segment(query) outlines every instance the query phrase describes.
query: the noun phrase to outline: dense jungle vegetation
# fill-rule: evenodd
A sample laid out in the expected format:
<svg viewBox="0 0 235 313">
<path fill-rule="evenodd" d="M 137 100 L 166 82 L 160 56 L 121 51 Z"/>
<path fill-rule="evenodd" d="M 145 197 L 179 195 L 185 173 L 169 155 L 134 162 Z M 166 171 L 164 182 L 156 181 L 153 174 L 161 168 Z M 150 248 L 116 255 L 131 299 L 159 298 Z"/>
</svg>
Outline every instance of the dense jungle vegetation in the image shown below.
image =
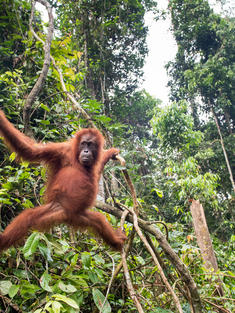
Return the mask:
<svg viewBox="0 0 235 313">
<path fill-rule="evenodd" d="M 217 1 L 221 6 L 220 14 L 215 13 L 207 0 L 170 0 L 166 11 L 159 10 L 157 0 L 0 0 L 0 108 L 15 127 L 37 141 L 48 142 L 60 142 L 69 139 L 81 128 L 97 127 L 106 138 L 107 147 L 119 147 L 126 164 L 111 160 L 105 168 L 96 209 L 102 212 L 115 228 L 122 224 L 129 239 L 123 253 L 113 251 L 94 235 L 87 232 L 75 232 L 64 225 L 56 226 L 49 233 L 31 232 L 24 242 L 1 253 L 0 258 L 0 312 L 33 312 L 37 313 L 140 312 L 154 313 L 173 312 L 233 312 L 235 304 L 235 108 L 235 19 L 231 11 L 222 9 L 225 1 Z M 24 209 L 33 208 L 43 202 L 47 174 L 44 168 L 22 161 L 18 163 L 16 153 L 11 153 L 0 136 L 0 229 L 2 233 L 12 219 Z M 166 67 L 169 79 L 170 99 L 168 104 L 142 90 L 143 68 L 148 51 L 146 40 L 148 32 L 144 19 L 147 12 L 152 12 L 156 20 L 170 17 L 172 33 L 177 44 L 177 55 Z M 199 212 L 199 204 L 206 221 L 196 218 L 193 214 Z M 43 11 L 34 8 L 35 2 L 42 5 Z"/>
</svg>

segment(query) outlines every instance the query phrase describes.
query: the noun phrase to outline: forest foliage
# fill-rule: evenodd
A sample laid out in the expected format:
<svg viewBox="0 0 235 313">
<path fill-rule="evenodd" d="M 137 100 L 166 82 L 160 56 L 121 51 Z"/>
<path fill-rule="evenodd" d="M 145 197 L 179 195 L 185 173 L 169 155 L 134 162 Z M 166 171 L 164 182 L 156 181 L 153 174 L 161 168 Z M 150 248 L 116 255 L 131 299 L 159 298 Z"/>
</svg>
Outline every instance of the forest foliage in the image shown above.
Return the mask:
<svg viewBox="0 0 235 313">
<path fill-rule="evenodd" d="M 159 11 L 157 1 L 149 0 L 70 0 L 48 1 L 53 9 L 54 21 L 54 33 L 50 51 L 51 58 L 46 78 L 28 111 L 25 110 L 25 104 L 42 70 L 45 56 L 45 44 L 48 32 L 48 24 L 36 8 L 31 25 L 38 38 L 30 30 L 31 0 L 1 0 L 0 5 L 0 107 L 12 123 L 24 133 L 27 118 L 29 122 L 28 134 L 37 140 L 57 142 L 67 140 L 80 128 L 94 126 L 100 129 L 106 138 L 107 146 L 114 146 L 120 149 L 137 196 L 139 218 L 156 227 L 160 234 L 168 235 L 169 248 L 187 268 L 197 288 L 202 312 L 232 312 L 234 306 L 235 252 L 235 189 L 234 185 L 235 163 L 235 17 L 221 9 L 220 14 L 214 12 L 207 0 L 171 0 L 166 11 Z M 48 234 L 32 232 L 23 244 L 3 252 L 0 257 L 0 312 L 137 312 L 136 303 L 130 295 L 123 269 L 114 271 L 123 260 L 120 254 L 111 250 L 91 234 L 71 231 L 68 227 L 61 225 Z M 182 312 L 199 312 L 181 274 L 162 245 L 161 240 L 146 228 L 141 229 L 155 253 L 160 266 L 156 266 L 140 234 L 133 231 L 133 221 L 127 220 L 123 226 L 128 237 L 133 236 L 126 257 L 133 289 L 144 312 L 175 312 L 178 298 Z M 0 216 L 1 232 L 22 209 L 32 208 L 43 202 L 46 169 L 23 162 L 17 163 L 15 154 L 10 152 L 0 139 Z M 146 12 L 152 12 L 156 20 L 167 17 L 171 19 L 171 30 L 177 44 L 177 55 L 166 67 L 169 77 L 170 103 L 164 103 L 140 88 L 143 78 L 143 67 L 148 51 L 146 40 L 149 31 L 144 20 Z M 104 186 L 105 202 L 118 210 L 135 208 L 135 203 L 123 174 L 124 167 L 115 161 L 107 165 L 104 175 Z M 193 227 L 190 206 L 193 200 L 198 200 L 203 205 L 219 269 L 216 273 L 205 268 Z M 120 225 L 120 216 L 106 213 L 106 217 L 115 227 Z M 172 288 L 172 294 L 162 278 L 159 267 Z M 217 293 L 218 278 L 222 284 L 223 295 Z"/>
</svg>

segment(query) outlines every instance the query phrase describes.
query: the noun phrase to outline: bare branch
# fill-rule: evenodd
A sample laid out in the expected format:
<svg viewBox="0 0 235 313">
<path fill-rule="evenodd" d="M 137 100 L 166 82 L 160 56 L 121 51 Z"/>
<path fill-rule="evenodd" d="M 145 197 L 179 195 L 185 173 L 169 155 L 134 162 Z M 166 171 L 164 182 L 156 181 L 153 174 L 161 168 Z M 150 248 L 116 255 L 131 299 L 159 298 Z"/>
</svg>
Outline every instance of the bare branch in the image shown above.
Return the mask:
<svg viewBox="0 0 235 313">
<path fill-rule="evenodd" d="M 138 209 L 138 205 L 136 193 L 134 186 L 131 180 L 127 170 L 126 169 L 122 169 L 123 174 L 126 182 L 130 189 L 134 205 L 134 210 L 137 214 Z M 126 164 L 126 163 L 124 159 L 119 155 L 116 156 L 116 161 L 117 159 L 124 168 Z"/>
<path fill-rule="evenodd" d="M 212 306 L 214 306 L 218 311 L 219 309 L 219 312 L 231 313 L 231 311 L 224 308 L 208 300 L 204 299 L 204 301 L 208 303 Z"/>
<path fill-rule="evenodd" d="M 6 306 L 10 306 L 15 312 L 18 312 L 22 313 L 22 311 L 17 305 L 17 304 L 12 303 L 12 300 L 11 300 L 4 295 L 1 295 L 0 293 L 0 299 L 1 297 L 2 301 L 6 303 Z M 2 310 L 1 312 L 3 312 Z"/>
<path fill-rule="evenodd" d="M 180 313 L 183 313 L 182 306 L 181 308 L 180 302 L 173 289 L 169 283 L 159 262 L 153 250 L 142 232 L 138 224 L 138 219 L 136 214 L 135 214 L 134 210 L 130 209 L 131 214 L 132 213 L 134 225 L 136 231 L 142 241 L 152 257 L 154 262 L 158 269 L 162 280 L 171 294 L 176 307 Z"/>
<path fill-rule="evenodd" d="M 222 148 L 223 152 L 227 167 L 229 174 L 229 175 L 233 190 L 235 193 L 235 185 L 233 175 L 230 164 L 228 158 L 224 143 L 223 137 L 221 132 L 217 117 L 213 108 L 211 104 L 212 103 L 209 103 L 213 117 L 214 118 L 217 129 L 219 135 Z"/>
<path fill-rule="evenodd" d="M 62 72 L 61 71 L 57 66 L 54 58 L 51 55 L 51 58 L 53 65 L 57 72 L 58 72 L 62 89 L 68 98 L 73 104 L 81 113 L 88 122 L 89 123 L 91 127 L 96 128 L 95 124 L 93 123 L 91 118 L 86 112 L 80 105 L 73 95 L 68 91 L 65 85 Z"/>
<path fill-rule="evenodd" d="M 120 269 L 122 265 L 123 266 L 123 267 L 127 285 L 128 290 L 131 297 L 136 306 L 137 310 L 141 313 L 144 312 L 142 307 L 138 299 L 134 289 L 132 283 L 127 263 L 127 257 L 130 247 L 131 244 L 133 240 L 135 231 L 133 229 L 132 236 L 129 238 L 128 243 L 128 248 L 122 250 L 122 264 L 120 262 L 119 267 Z M 122 171 L 126 182 L 130 189 L 133 201 L 134 207 L 133 211 L 137 213 L 138 213 L 138 205 L 135 188 L 130 178 L 127 170 L 123 169 Z M 123 229 L 125 218 L 126 218 L 128 214 L 128 210 L 127 209 L 123 212 L 121 220 L 121 226 Z M 121 165 L 125 167 L 126 162 L 125 161 L 120 155 L 117 155 L 116 158 L 120 163 Z"/>
<path fill-rule="evenodd" d="M 110 289 L 114 278 L 115 270 L 115 262 L 112 256 L 107 252 L 105 253 L 108 255 L 112 262 L 113 266 L 112 271 L 112 275 L 107 289 L 105 298 L 101 307 L 99 313 L 102 313 L 103 312 L 103 308 L 107 300 L 109 292 L 110 292 Z"/>
<path fill-rule="evenodd" d="M 122 254 L 122 265 L 124 270 L 124 274 L 126 281 L 128 290 L 131 298 L 135 304 L 136 307 L 139 313 L 144 313 L 144 311 L 140 303 L 136 294 L 133 286 L 128 268 L 127 261 L 127 249 L 124 249 L 123 247 Z M 121 222 L 121 226 L 123 229 L 124 225 L 125 219 L 127 217 L 128 213 L 128 211 L 126 210 L 122 213 Z"/>
</svg>

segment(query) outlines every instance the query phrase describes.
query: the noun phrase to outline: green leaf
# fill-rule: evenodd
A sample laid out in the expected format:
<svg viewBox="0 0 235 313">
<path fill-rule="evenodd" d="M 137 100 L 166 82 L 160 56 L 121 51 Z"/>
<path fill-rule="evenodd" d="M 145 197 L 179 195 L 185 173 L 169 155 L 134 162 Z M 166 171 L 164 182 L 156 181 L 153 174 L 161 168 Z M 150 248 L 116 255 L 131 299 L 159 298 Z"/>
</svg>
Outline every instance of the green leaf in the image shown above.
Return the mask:
<svg viewBox="0 0 235 313">
<path fill-rule="evenodd" d="M 44 185 L 40 190 L 39 194 L 41 195 L 39 196 L 43 196 L 44 193 L 46 188 L 45 187 Z"/>
<path fill-rule="evenodd" d="M 52 292 L 52 290 L 50 286 L 49 287 L 49 282 L 50 282 L 52 278 L 51 279 L 51 275 L 50 275 L 45 271 L 41 278 L 40 279 L 40 284 L 43 289 L 49 292 Z"/>
<path fill-rule="evenodd" d="M 3 280 L 5 281 L 0 281 L 0 291 L 2 295 L 7 295 L 9 292 L 12 285 L 13 284 L 9 281 Z"/>
<path fill-rule="evenodd" d="M 110 313 L 112 311 L 109 302 L 106 300 L 105 304 L 103 305 L 105 298 L 105 297 L 98 288 L 93 288 L 92 291 L 93 298 L 96 305 L 99 310 L 101 310 L 102 307 L 102 313 Z"/>
<path fill-rule="evenodd" d="M 64 284 L 61 280 L 58 285 L 59 288 L 63 291 L 67 293 L 72 293 L 77 291 L 76 287 L 72 286 L 74 285 L 69 284 L 65 285 L 67 284 Z"/>
<path fill-rule="evenodd" d="M 28 200 L 24 200 L 26 201 L 22 203 L 23 207 L 26 208 L 32 208 L 35 206 L 33 204 L 30 200 L 26 199 Z"/>
<path fill-rule="evenodd" d="M 112 119 L 108 117 L 103 115 L 99 115 L 99 118 L 98 118 L 100 122 L 105 123 L 113 121 L 112 120 Z"/>
<path fill-rule="evenodd" d="M 52 301 L 52 305 L 53 313 L 60 313 L 62 306 L 58 301 Z"/>
<path fill-rule="evenodd" d="M 82 262 L 85 267 L 90 268 L 91 264 L 91 256 L 89 252 L 83 252 L 81 258 Z"/>
<path fill-rule="evenodd" d="M 50 108 L 47 106 L 41 103 L 40 106 L 40 107 L 44 109 L 45 111 L 50 112 Z"/>
<path fill-rule="evenodd" d="M 66 296 L 58 294 L 56 294 L 51 297 L 54 297 L 56 300 L 64 302 L 68 305 L 75 309 L 79 309 L 79 307 L 76 302 L 72 299 Z"/>
<path fill-rule="evenodd" d="M 29 166 L 29 162 L 27 161 L 23 161 L 22 160 L 21 165 L 23 168 L 28 168 Z"/>
<path fill-rule="evenodd" d="M 13 203 L 11 201 L 2 197 L 0 197 L 0 203 L 11 205 Z"/>
<path fill-rule="evenodd" d="M 12 285 L 9 290 L 9 293 L 8 293 L 10 297 L 10 298 L 14 298 L 14 297 L 17 293 L 20 287 L 19 285 Z"/>
<path fill-rule="evenodd" d="M 50 125 L 50 121 L 48 120 L 41 120 L 40 123 L 44 125 Z"/>
<path fill-rule="evenodd" d="M 23 253 L 25 258 L 27 258 L 33 254 L 36 250 L 37 249 L 40 238 L 40 234 L 37 232 L 33 232 L 28 238 L 23 248 Z"/>
<path fill-rule="evenodd" d="M 28 281 L 24 280 L 21 280 L 20 290 L 20 294 L 24 296 L 27 295 L 28 297 L 29 293 L 31 295 L 35 295 L 35 294 L 39 289 L 40 291 L 40 287 L 36 285 L 32 284 L 31 285 Z"/>
<path fill-rule="evenodd" d="M 45 310 L 49 312 L 52 312 L 50 308 L 52 304 L 52 301 L 48 301 L 45 306 L 44 309 Z"/>
<path fill-rule="evenodd" d="M 53 260 L 51 256 L 51 252 L 50 247 L 47 246 L 40 242 L 39 243 L 38 247 L 40 251 L 40 252 L 48 262 L 52 262 Z"/>
<path fill-rule="evenodd" d="M 158 212 L 159 212 L 159 208 L 155 205 L 152 205 L 153 208 Z"/>
<path fill-rule="evenodd" d="M 154 188 L 150 191 L 152 192 L 156 192 L 159 197 L 162 198 L 163 196 L 163 192 L 160 190 L 156 188 Z"/>
<path fill-rule="evenodd" d="M 11 162 L 15 160 L 16 158 L 16 153 L 15 152 L 11 153 L 11 155 L 9 157 L 9 159 Z"/>
<path fill-rule="evenodd" d="M 99 278 L 93 271 L 89 271 L 88 274 L 89 278 L 93 284 L 98 283 L 99 283 L 100 279 Z"/>
<path fill-rule="evenodd" d="M 71 266 L 75 266 L 77 263 L 77 259 L 78 261 L 79 254 L 75 254 L 72 258 L 70 262 Z"/>
<path fill-rule="evenodd" d="M 44 166 L 41 170 L 41 175 L 44 180 L 46 179 L 46 170 Z"/>
<path fill-rule="evenodd" d="M 8 178 L 8 182 L 4 184 L 2 184 L 2 188 L 9 191 L 10 190 L 12 189 L 12 184 L 9 180 Z"/>
</svg>

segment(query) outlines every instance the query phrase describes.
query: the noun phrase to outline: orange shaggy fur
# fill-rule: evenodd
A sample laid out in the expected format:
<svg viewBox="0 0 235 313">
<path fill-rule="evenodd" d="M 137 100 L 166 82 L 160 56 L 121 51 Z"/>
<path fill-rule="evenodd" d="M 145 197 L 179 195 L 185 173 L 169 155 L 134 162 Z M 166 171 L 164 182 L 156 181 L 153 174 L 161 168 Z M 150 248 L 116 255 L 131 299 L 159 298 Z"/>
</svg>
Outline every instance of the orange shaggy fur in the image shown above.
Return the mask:
<svg viewBox="0 0 235 313">
<path fill-rule="evenodd" d="M 104 143 L 104 139 L 101 133 L 96 129 L 83 129 L 77 132 L 74 138 L 68 141 L 61 143 L 56 143 L 40 144 L 27 137 L 15 128 L 7 119 L 2 111 L 0 111 L 0 133 L 4 138 L 11 150 L 17 152 L 18 156 L 23 159 L 35 163 L 42 163 L 47 165 L 48 169 L 48 179 L 45 200 L 45 204 L 33 209 L 26 209 L 15 218 L 0 236 L 0 251 L 8 248 L 16 243 L 26 236 L 29 230 L 48 231 L 52 226 L 64 223 L 75 228 L 90 229 L 103 238 L 106 243 L 116 250 L 121 250 L 126 238 L 125 234 L 119 229 L 114 230 L 106 219 L 103 214 L 89 210 L 94 204 L 98 191 L 98 183 L 105 164 L 119 153 L 118 149 L 112 148 L 108 150 L 103 149 Z M 85 136 L 94 141 L 96 147 L 94 160 L 91 165 L 85 166 L 79 160 L 81 139 Z"/>
</svg>

